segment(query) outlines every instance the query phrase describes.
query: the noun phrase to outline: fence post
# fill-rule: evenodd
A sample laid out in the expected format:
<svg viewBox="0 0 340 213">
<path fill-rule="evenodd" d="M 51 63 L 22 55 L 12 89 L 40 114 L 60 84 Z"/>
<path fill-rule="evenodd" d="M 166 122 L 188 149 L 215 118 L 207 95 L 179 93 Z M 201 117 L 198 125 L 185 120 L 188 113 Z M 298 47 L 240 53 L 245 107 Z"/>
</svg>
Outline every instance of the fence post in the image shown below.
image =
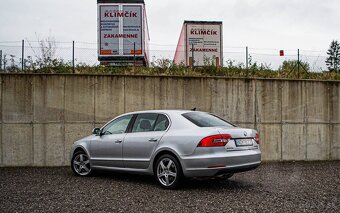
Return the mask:
<svg viewBox="0 0 340 213">
<path fill-rule="evenodd" d="M 248 66 L 249 60 L 248 55 L 249 57 L 248 50 L 248 46 L 246 46 L 246 68 L 248 71 L 249 64 Z"/>
<path fill-rule="evenodd" d="M 21 60 L 22 64 L 22 71 L 24 71 L 24 62 L 25 52 L 24 54 L 25 50 L 25 42 L 26 41 L 22 40 L 22 62 Z"/>
<path fill-rule="evenodd" d="M 299 80 L 300 68 L 300 52 L 298 48 L 298 64 L 297 62 L 298 70 L 298 78 Z"/>
<path fill-rule="evenodd" d="M 2 69 L 2 50 L 0 50 L 0 72 Z"/>
<path fill-rule="evenodd" d="M 73 40 L 72 45 L 72 59 L 73 73 L 75 73 L 75 43 Z"/>
<path fill-rule="evenodd" d="M 4 65 L 4 72 L 6 72 L 6 55 L 4 55 L 4 63 L 3 61 Z"/>
</svg>

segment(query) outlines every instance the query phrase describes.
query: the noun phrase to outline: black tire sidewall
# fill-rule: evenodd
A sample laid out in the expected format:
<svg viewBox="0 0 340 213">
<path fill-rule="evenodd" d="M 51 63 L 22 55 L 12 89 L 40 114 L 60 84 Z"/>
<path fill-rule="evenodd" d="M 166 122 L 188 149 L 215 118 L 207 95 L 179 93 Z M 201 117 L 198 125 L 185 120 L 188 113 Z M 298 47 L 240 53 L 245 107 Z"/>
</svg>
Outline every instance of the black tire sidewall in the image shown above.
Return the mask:
<svg viewBox="0 0 340 213">
<path fill-rule="evenodd" d="M 182 182 L 183 176 L 183 174 L 181 166 L 179 162 L 174 156 L 167 154 L 161 156 L 157 159 L 154 170 L 154 175 L 156 180 L 161 187 L 165 189 L 175 189 L 179 187 Z M 160 161 L 165 158 L 171 159 L 174 163 L 176 167 L 177 172 L 177 176 L 175 182 L 170 186 L 164 186 L 159 180 L 157 174 L 157 169 L 160 162 Z"/>
</svg>

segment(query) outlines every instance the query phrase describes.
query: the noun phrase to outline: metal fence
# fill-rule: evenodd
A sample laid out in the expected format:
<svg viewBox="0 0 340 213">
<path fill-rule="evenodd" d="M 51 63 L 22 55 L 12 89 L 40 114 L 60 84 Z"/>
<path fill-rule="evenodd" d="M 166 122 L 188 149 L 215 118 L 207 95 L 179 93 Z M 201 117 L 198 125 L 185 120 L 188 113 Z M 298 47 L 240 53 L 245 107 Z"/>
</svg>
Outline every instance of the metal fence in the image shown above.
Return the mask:
<svg viewBox="0 0 340 213">
<path fill-rule="evenodd" d="M 91 66 L 95 66 L 99 64 L 97 57 L 97 42 L 68 41 L 64 42 L 60 41 L 33 41 L 23 40 L 21 41 L 0 41 L 0 71 L 5 72 L 12 70 L 28 69 L 29 64 L 40 58 L 46 57 L 47 55 L 55 59 L 61 60 L 71 66 L 84 65 Z M 245 67 L 253 64 L 269 66 L 272 69 L 278 69 L 285 60 L 298 60 L 308 63 L 310 66 L 310 70 L 314 72 L 321 72 L 327 69 L 325 62 L 327 57 L 326 50 L 306 50 L 300 49 L 298 55 L 298 49 L 284 49 L 284 56 L 280 56 L 281 49 L 276 48 L 262 48 L 246 47 L 224 46 L 223 50 L 224 66 L 228 65 L 227 61 L 232 61 L 234 65 L 237 64 L 241 64 Z M 150 43 L 150 62 L 155 61 L 158 59 L 168 59 L 172 60 L 176 49 L 177 44 L 162 44 Z"/>
</svg>

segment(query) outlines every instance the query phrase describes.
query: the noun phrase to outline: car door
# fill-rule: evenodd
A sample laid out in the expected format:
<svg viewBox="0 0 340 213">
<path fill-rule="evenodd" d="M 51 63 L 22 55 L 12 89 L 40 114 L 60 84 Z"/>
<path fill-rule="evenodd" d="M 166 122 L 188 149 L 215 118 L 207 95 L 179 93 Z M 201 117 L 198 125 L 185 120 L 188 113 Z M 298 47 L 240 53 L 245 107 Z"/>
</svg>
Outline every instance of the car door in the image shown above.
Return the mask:
<svg viewBox="0 0 340 213">
<path fill-rule="evenodd" d="M 123 156 L 124 164 L 126 168 L 145 169 L 149 166 L 152 154 L 157 146 L 159 142 L 165 133 L 169 125 L 169 120 L 167 116 L 162 114 L 152 113 L 144 113 L 137 116 L 133 125 L 131 131 L 125 138 L 123 145 Z"/>
<path fill-rule="evenodd" d="M 101 133 L 92 140 L 90 146 L 90 151 L 92 166 L 97 167 L 95 166 L 104 167 L 124 167 L 123 163 L 122 152 L 122 144 L 125 137 L 127 128 L 133 116 L 134 115 L 127 115 L 118 118 L 112 121 L 105 126 L 101 129 Z"/>
</svg>

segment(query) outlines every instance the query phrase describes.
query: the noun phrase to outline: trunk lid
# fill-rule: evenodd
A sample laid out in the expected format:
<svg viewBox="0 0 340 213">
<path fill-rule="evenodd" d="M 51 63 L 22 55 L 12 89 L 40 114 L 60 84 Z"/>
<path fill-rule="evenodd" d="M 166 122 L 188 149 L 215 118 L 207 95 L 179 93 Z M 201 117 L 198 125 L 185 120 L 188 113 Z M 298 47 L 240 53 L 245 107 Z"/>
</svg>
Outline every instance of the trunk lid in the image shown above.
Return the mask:
<svg viewBox="0 0 340 213">
<path fill-rule="evenodd" d="M 252 129 L 242 128 L 218 128 L 217 131 L 219 131 L 220 134 L 227 134 L 231 135 L 233 139 L 248 138 L 255 138 L 257 131 Z"/>
<path fill-rule="evenodd" d="M 252 129 L 244 128 L 217 128 L 217 131 L 221 134 L 227 134 L 231 135 L 231 138 L 225 147 L 227 151 L 239 151 L 253 149 L 257 149 L 259 148 L 259 144 L 257 143 L 255 139 L 257 134 L 257 131 Z"/>
</svg>

